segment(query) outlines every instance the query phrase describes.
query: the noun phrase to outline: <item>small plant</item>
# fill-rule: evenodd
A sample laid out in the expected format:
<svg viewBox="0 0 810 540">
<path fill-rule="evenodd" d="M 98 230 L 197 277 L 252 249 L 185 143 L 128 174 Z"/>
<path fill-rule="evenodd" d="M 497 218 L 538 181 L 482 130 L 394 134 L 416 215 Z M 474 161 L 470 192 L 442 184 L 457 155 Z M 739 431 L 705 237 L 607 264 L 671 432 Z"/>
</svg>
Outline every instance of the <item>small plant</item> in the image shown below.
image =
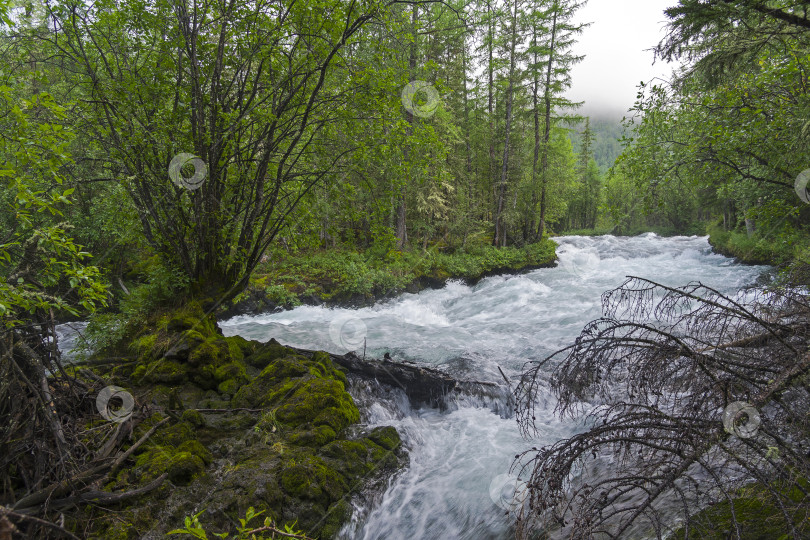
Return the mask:
<svg viewBox="0 0 810 540">
<path fill-rule="evenodd" d="M 264 513 L 263 509 L 257 513 L 253 507 L 248 507 L 244 519 L 239 519 L 240 525 L 235 536 L 231 537 L 229 533 L 211 533 L 214 537 L 223 538 L 232 538 L 236 540 L 271 540 L 289 538 L 300 540 L 313 540 L 300 531 L 295 530 L 296 522 L 279 528 L 271 518 L 266 517 L 261 527 L 248 526 L 249 522 Z M 201 511 L 195 515 L 186 517 L 184 523 L 184 528 L 169 531 L 167 535 L 185 534 L 201 540 L 208 540 L 208 535 L 199 520 L 199 516 L 205 511 Z"/>
<path fill-rule="evenodd" d="M 260 419 L 254 427 L 255 432 L 263 436 L 263 440 L 265 444 L 269 444 L 274 437 L 275 434 L 281 431 L 281 426 L 276 417 L 276 408 L 263 414 Z"/>
</svg>

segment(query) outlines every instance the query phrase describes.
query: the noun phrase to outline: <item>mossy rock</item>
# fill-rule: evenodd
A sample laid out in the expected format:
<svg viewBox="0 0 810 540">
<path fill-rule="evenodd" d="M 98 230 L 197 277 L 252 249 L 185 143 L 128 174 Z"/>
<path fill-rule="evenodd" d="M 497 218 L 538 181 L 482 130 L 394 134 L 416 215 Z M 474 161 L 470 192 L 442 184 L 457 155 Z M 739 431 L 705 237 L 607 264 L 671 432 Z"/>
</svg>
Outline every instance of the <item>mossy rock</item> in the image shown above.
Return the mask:
<svg viewBox="0 0 810 540">
<path fill-rule="evenodd" d="M 204 471 L 205 467 L 204 461 L 198 456 L 186 451 L 179 451 L 172 456 L 167 469 L 169 479 L 172 483 L 180 485 L 185 485 L 192 481 L 196 476 Z"/>
<path fill-rule="evenodd" d="M 204 335 L 211 335 L 217 333 L 216 321 L 213 313 L 206 313 L 200 302 L 189 302 L 182 308 L 172 313 L 166 325 L 166 330 L 173 333 L 191 330 L 195 330 Z"/>
<path fill-rule="evenodd" d="M 172 483 L 180 485 L 184 485 L 190 482 L 205 470 L 206 466 L 212 463 L 213 457 L 204 445 L 197 440 L 191 427 L 187 422 L 181 422 L 171 426 L 162 426 L 150 439 L 151 445 L 142 452 L 136 455 L 136 462 L 132 472 L 140 484 L 146 483 L 156 478 L 165 472 Z"/>
<path fill-rule="evenodd" d="M 299 430 L 293 433 L 289 437 L 289 441 L 294 444 L 301 446 L 320 447 L 336 439 L 337 435 L 333 428 L 327 425 L 316 426 L 311 429 L 303 430 Z"/>
<path fill-rule="evenodd" d="M 275 414 L 282 423 L 294 426 L 309 423 L 315 426 L 327 425 L 338 433 L 350 425 L 359 421 L 359 412 L 352 398 L 345 390 L 342 382 L 331 379 L 311 378 L 303 380 L 290 396 L 286 398 Z"/>
<path fill-rule="evenodd" d="M 194 428 L 187 422 L 179 422 L 172 425 L 162 427 L 152 436 L 152 440 L 158 444 L 167 445 L 178 447 L 184 443 L 195 439 L 195 435 Z"/>
<path fill-rule="evenodd" d="M 391 451 L 395 450 L 401 446 L 402 442 L 399 434 L 394 427 L 388 426 L 383 427 L 377 427 L 366 437 L 385 449 Z"/>
<path fill-rule="evenodd" d="M 734 517 L 739 525 L 742 540 L 792 540 L 791 525 L 804 537 L 810 537 L 810 525 L 806 518 L 806 503 L 800 504 L 804 496 L 797 488 L 786 494 L 797 506 L 785 503 L 785 508 L 793 523 L 789 525 L 779 507 L 772 499 L 772 495 L 765 493 L 761 485 L 753 484 L 751 488 L 741 489 L 740 496 L 733 498 Z M 723 540 L 734 537 L 736 533 L 731 502 L 725 500 L 707 507 L 689 518 L 689 538 L 697 538 L 709 540 Z M 676 540 L 683 540 L 687 538 L 685 530 L 682 526 L 670 537 Z"/>
<path fill-rule="evenodd" d="M 338 440 L 331 442 L 323 447 L 320 452 L 332 465 L 338 471 L 352 484 L 373 470 L 386 470 L 397 467 L 399 460 L 399 456 L 395 450 L 386 449 L 368 438 L 353 440 Z"/>
<path fill-rule="evenodd" d="M 245 362 L 250 365 L 259 369 L 263 369 L 275 360 L 295 355 L 295 350 L 284 346 L 274 339 L 271 339 L 270 341 L 253 348 L 249 355 L 243 346 L 245 354 Z"/>
<path fill-rule="evenodd" d="M 201 413 L 193 409 L 189 409 L 182 412 L 182 420 L 187 423 L 196 428 L 203 427 L 206 425 L 205 419 Z"/>
<path fill-rule="evenodd" d="M 351 518 L 352 512 L 351 505 L 344 499 L 342 499 L 329 508 L 325 522 L 320 532 L 320 538 L 326 539 L 335 537 L 339 532 L 344 524 Z"/>
<path fill-rule="evenodd" d="M 371 478 L 382 477 L 399 464 L 400 439 L 394 428 L 377 428 L 361 439 L 345 440 L 346 427 L 359 421 L 359 411 L 346 389 L 346 377 L 323 351 L 304 356 L 274 340 L 264 344 L 237 337 L 223 337 L 212 320 L 197 305 L 164 316 L 133 344 L 141 358 L 131 380 L 120 384 L 146 384 L 132 390 L 181 416 L 182 420 L 161 426 L 133 456 L 135 465 L 120 471 L 104 488 L 113 491 L 126 491 L 145 485 L 165 473 L 169 478 L 160 488 L 123 506 L 118 516 L 127 522 L 121 537 L 137 538 L 148 532 L 160 534 L 183 525 L 183 517 L 205 509 L 202 519 L 214 531 L 229 531 L 250 505 L 280 524 L 298 522 L 296 527 L 322 539 L 333 537 L 352 513 L 347 496 Z M 246 412 L 204 415 L 192 408 L 230 408 L 265 409 L 263 415 Z M 134 441 L 165 417 L 157 412 L 134 428 Z M 108 538 L 113 527 L 102 519 L 90 529 Z"/>
<path fill-rule="evenodd" d="M 136 381 L 140 379 L 144 382 L 148 383 L 179 384 L 185 382 L 188 378 L 189 370 L 187 366 L 173 360 L 163 359 L 158 359 L 146 365 L 142 364 L 137 367 L 133 373 L 133 377 Z"/>
<path fill-rule="evenodd" d="M 286 462 L 281 473 L 281 485 L 285 492 L 296 498 L 318 502 L 327 507 L 333 501 L 339 500 L 349 489 L 344 478 L 320 458 L 316 456 L 309 456 L 302 459 L 292 459 Z"/>
<path fill-rule="evenodd" d="M 213 462 L 213 458 L 209 450 L 201 443 L 197 440 L 190 440 L 183 443 L 177 448 L 178 452 L 188 452 L 201 459 L 205 466 L 209 465 Z"/>
<path fill-rule="evenodd" d="M 218 392 L 225 395 L 234 395 L 243 384 L 243 382 L 237 379 L 228 379 L 218 384 L 217 388 Z"/>
</svg>

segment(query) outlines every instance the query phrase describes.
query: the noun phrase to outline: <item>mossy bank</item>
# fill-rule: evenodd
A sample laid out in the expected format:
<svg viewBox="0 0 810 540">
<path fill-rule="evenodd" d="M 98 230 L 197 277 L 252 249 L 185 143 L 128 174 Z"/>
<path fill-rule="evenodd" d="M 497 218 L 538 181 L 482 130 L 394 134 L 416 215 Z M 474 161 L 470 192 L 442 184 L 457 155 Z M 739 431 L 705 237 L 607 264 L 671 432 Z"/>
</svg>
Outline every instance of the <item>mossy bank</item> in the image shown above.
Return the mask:
<svg viewBox="0 0 810 540">
<path fill-rule="evenodd" d="M 296 522 L 296 528 L 315 538 L 332 538 L 351 514 L 351 496 L 386 480 L 402 466 L 406 457 L 398 434 L 392 426 L 366 430 L 357 424 L 361 415 L 346 387 L 346 376 L 324 352 L 305 357 L 273 341 L 264 344 L 221 335 L 212 317 L 205 315 L 200 305 L 194 302 L 183 309 L 157 318 L 122 350 L 113 351 L 116 361 L 100 365 L 100 354 L 91 360 L 94 373 L 126 389 L 135 399 L 133 442 L 155 426 L 159 427 L 104 487 L 107 492 L 130 492 L 164 478 L 159 488 L 115 506 L 114 511 L 88 506 L 73 528 L 90 538 L 162 538 L 166 532 L 183 524 L 184 517 L 202 512 L 200 522 L 217 531 L 230 531 L 250 506 L 282 525 Z"/>
<path fill-rule="evenodd" d="M 810 264 L 810 238 L 807 234 L 790 229 L 770 229 L 756 230 L 750 235 L 744 230 L 724 230 L 721 224 L 714 224 L 707 227 L 709 242 L 716 252 L 731 257 L 748 264 L 763 264 L 784 267 L 797 263 Z"/>
<path fill-rule="evenodd" d="M 472 244 L 464 249 L 443 250 L 438 246 L 423 250 L 406 251 L 369 249 L 362 251 L 338 249 L 291 253 L 278 249 L 269 253 L 265 261 L 254 273 L 249 287 L 228 306 L 220 315 L 264 312 L 276 309 L 289 309 L 302 304 L 344 305 L 358 307 L 405 292 L 415 292 L 427 288 L 441 288 L 448 280 L 457 279 L 472 284 L 489 275 L 524 272 L 539 268 L 555 266 L 557 243 L 545 237 L 541 242 L 519 247 L 496 248 L 488 245 Z"/>
</svg>

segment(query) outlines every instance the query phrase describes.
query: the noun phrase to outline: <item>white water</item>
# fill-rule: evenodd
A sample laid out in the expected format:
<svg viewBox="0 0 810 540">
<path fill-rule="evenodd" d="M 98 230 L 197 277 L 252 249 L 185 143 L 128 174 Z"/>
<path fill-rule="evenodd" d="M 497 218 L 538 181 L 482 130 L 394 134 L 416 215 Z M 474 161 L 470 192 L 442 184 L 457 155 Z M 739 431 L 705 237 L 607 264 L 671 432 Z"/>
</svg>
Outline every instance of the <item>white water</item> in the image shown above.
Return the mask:
<svg viewBox="0 0 810 540">
<path fill-rule="evenodd" d="M 526 360 L 539 359 L 571 342 L 587 322 L 600 316 L 600 294 L 621 284 L 625 276 L 633 275 L 676 286 L 695 280 L 727 293 L 755 283 L 766 268 L 739 265 L 727 258 L 712 253 L 705 237 L 662 238 L 648 234 L 637 237 L 559 237 L 559 266 L 522 275 L 490 277 L 471 287 L 452 282 L 442 289 L 404 295 L 373 307 L 351 310 L 307 306 L 276 314 L 237 317 L 220 323 L 225 334 L 266 341 L 273 337 L 285 344 L 342 353 L 349 347 L 362 349 L 362 335 L 366 336 L 367 354 L 376 358 L 389 351 L 394 358 L 433 364 L 458 377 L 502 383 L 498 365 L 514 380 Z M 510 537 L 510 522 L 489 492 L 498 492 L 516 454 L 530 447 L 550 444 L 581 429 L 577 423 L 559 420 L 551 414 L 555 403 L 549 398 L 545 406 L 544 429 L 537 441 L 528 441 L 520 437 L 515 420 L 497 415 L 489 408 L 470 399 L 446 414 L 429 408 L 405 413 L 393 403 L 375 405 L 366 411 L 365 420 L 372 425 L 394 425 L 402 434 L 410 453 L 410 466 L 397 477 L 373 508 L 359 508 L 354 523 L 344 528 L 343 538 L 370 540 L 387 539 L 498 539 Z"/>
</svg>

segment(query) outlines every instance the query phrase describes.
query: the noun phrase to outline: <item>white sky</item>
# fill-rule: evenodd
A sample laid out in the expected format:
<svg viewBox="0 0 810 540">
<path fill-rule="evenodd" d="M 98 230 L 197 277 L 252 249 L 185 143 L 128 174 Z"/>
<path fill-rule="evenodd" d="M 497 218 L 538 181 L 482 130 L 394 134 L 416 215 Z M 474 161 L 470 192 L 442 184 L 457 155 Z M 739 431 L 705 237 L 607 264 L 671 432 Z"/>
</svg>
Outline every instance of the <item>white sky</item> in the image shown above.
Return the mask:
<svg viewBox="0 0 810 540">
<path fill-rule="evenodd" d="M 587 114 L 603 112 L 623 114 L 634 103 L 638 85 L 642 80 L 647 82 L 656 77 L 668 78 L 676 64 L 666 64 L 659 60 L 653 65 L 654 56 L 651 50 L 664 36 L 665 8 L 677 5 L 677 0 L 591 0 L 578 11 L 576 19 L 580 22 L 592 22 L 591 26 L 584 29 L 573 49 L 573 53 L 586 55 L 585 59 L 572 70 L 572 87 L 568 94 L 569 99 L 586 102 L 580 111 Z"/>
</svg>

